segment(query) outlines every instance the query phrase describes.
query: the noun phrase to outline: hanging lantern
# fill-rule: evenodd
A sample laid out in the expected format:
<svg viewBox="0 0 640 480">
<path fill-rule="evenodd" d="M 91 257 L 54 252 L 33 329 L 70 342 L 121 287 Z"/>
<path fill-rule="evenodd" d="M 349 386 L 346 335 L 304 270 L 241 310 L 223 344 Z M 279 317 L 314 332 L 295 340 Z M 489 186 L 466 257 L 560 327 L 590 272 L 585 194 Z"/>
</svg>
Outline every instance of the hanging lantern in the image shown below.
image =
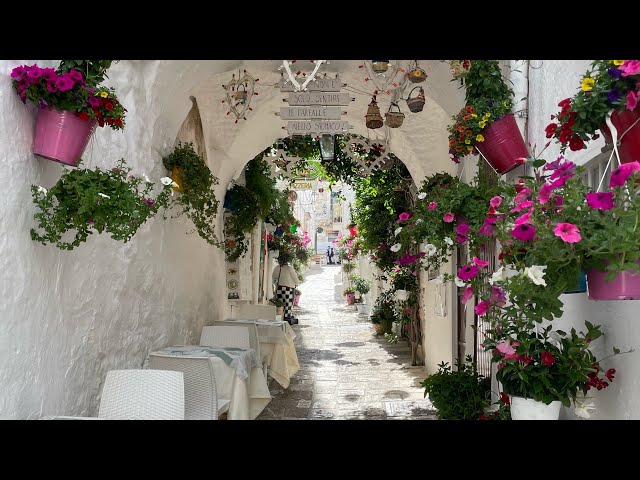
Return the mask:
<svg viewBox="0 0 640 480">
<path fill-rule="evenodd" d="M 411 91 L 406 101 L 409 109 L 412 113 L 416 113 L 421 112 L 425 104 L 425 98 L 424 91 L 422 87 L 415 87 Z M 411 96 L 416 88 L 419 88 L 419 92 L 417 96 L 411 98 Z"/>
<path fill-rule="evenodd" d="M 379 107 L 374 96 L 369 104 L 367 114 L 365 115 L 366 123 L 366 127 L 370 129 L 375 129 L 379 128 L 383 126 L 383 120 L 380 111 Z"/>
<path fill-rule="evenodd" d="M 389 60 L 372 60 L 372 70 L 376 73 L 383 73 L 387 71 L 389 67 Z"/>
</svg>

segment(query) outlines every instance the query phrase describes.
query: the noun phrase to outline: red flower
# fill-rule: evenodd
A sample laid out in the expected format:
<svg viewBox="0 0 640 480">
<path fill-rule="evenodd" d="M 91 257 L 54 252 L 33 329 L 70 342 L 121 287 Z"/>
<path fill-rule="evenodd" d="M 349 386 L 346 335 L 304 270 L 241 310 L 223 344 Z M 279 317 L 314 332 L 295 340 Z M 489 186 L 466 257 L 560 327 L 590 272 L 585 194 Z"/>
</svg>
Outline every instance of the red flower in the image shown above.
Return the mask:
<svg viewBox="0 0 640 480">
<path fill-rule="evenodd" d="M 570 140 L 569 144 L 570 148 L 572 151 L 576 151 L 580 150 L 584 148 L 584 143 L 582 139 L 576 135 L 574 135 Z"/>
<path fill-rule="evenodd" d="M 472 107 L 468 105 L 467 105 L 465 109 L 466 113 L 472 113 Z"/>
<path fill-rule="evenodd" d="M 101 105 L 102 107 L 105 103 L 105 99 L 103 98 L 99 98 L 100 107 Z"/>
<path fill-rule="evenodd" d="M 117 120 L 116 118 L 116 125 L 120 127 L 123 127 L 123 124 L 122 119 L 118 118 Z"/>
<path fill-rule="evenodd" d="M 90 115 L 86 112 L 83 111 L 78 114 L 78 117 L 84 121 L 88 121 L 90 119 Z"/>
<path fill-rule="evenodd" d="M 507 396 L 504 392 L 500 392 L 500 395 L 502 403 L 507 404 L 505 405 L 510 405 L 510 401 L 508 395 Z"/>
<path fill-rule="evenodd" d="M 571 99 L 570 98 L 566 98 L 558 103 L 558 106 L 563 107 L 566 105 L 570 105 L 571 101 Z"/>
<path fill-rule="evenodd" d="M 544 351 L 541 355 L 541 360 L 544 365 L 551 367 L 556 361 L 555 357 L 549 352 Z"/>
<path fill-rule="evenodd" d="M 570 129 L 565 129 L 563 128 L 559 136 L 559 139 L 561 143 L 567 143 L 571 137 L 572 133 Z"/>
<path fill-rule="evenodd" d="M 457 146 L 456 148 L 456 152 L 458 152 L 458 153 L 462 151 L 462 147 L 461 146 Z"/>
<path fill-rule="evenodd" d="M 108 125 L 112 125 L 114 123 L 115 119 L 111 118 L 107 118 L 106 121 L 106 122 Z"/>
<path fill-rule="evenodd" d="M 104 125 L 104 120 L 101 118 L 99 118 L 98 121 L 100 127 L 103 127 Z"/>
<path fill-rule="evenodd" d="M 110 102 L 106 102 L 105 106 L 106 110 L 111 111 L 114 109 L 114 105 Z"/>
<path fill-rule="evenodd" d="M 559 126 L 555 123 L 551 123 L 545 128 L 546 134 L 546 138 L 551 138 L 555 133 L 558 127 Z"/>
<path fill-rule="evenodd" d="M 611 381 L 615 378 L 614 375 L 616 372 L 616 370 L 612 368 L 606 371 L 605 375 L 609 381 Z"/>
<path fill-rule="evenodd" d="M 456 142 L 453 138 L 452 140 L 449 141 L 449 146 L 454 146 Z"/>
<path fill-rule="evenodd" d="M 472 131 L 470 130 L 466 130 L 465 134 L 466 136 L 470 136 L 472 135 Z"/>
</svg>

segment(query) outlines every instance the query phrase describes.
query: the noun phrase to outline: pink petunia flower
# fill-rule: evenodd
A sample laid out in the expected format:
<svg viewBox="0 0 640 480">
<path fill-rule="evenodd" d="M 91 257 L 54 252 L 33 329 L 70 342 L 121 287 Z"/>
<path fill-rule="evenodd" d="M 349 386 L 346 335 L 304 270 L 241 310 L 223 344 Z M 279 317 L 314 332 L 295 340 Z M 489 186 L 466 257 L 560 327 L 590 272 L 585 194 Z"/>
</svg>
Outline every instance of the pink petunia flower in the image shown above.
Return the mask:
<svg viewBox="0 0 640 480">
<path fill-rule="evenodd" d="M 450 211 L 443 216 L 443 221 L 447 223 L 452 223 L 455 217 Z"/>
<path fill-rule="evenodd" d="M 74 85 L 73 81 L 67 77 L 59 77 L 56 81 L 56 86 L 60 92 L 62 92 L 67 91 L 72 89 Z"/>
<path fill-rule="evenodd" d="M 27 71 L 23 66 L 18 66 L 13 69 L 11 73 L 11 77 L 13 78 L 17 78 L 21 79 L 22 77 L 26 75 Z"/>
<path fill-rule="evenodd" d="M 406 212 L 404 212 L 399 215 L 399 221 L 405 221 L 409 219 L 410 218 L 410 214 Z"/>
<path fill-rule="evenodd" d="M 520 345 L 520 343 L 516 341 L 506 340 L 507 341 L 502 341 L 497 344 L 496 346 L 496 350 L 501 353 L 505 355 L 510 354 L 514 354 L 516 350 L 512 347 L 516 347 Z"/>
<path fill-rule="evenodd" d="M 516 213 L 521 211 L 524 209 L 529 208 L 534 206 L 534 202 L 529 200 L 530 201 L 525 201 L 518 204 L 518 205 L 509 211 L 512 213 Z"/>
<path fill-rule="evenodd" d="M 428 209 L 431 211 L 437 208 L 438 206 L 439 205 L 435 202 L 430 202 L 428 206 Z"/>
<path fill-rule="evenodd" d="M 633 174 L 640 171 L 640 164 L 637 160 L 633 162 L 627 163 L 621 165 L 612 171 L 610 181 L 610 188 L 621 186 L 623 186 L 627 179 Z"/>
<path fill-rule="evenodd" d="M 468 241 L 468 237 L 467 236 L 458 234 L 456 237 L 457 242 L 461 243 L 461 244 L 466 242 Z"/>
<path fill-rule="evenodd" d="M 491 291 L 489 302 L 501 307 L 505 306 L 507 301 L 506 296 L 506 292 L 500 287 L 496 285 L 493 285 Z"/>
<path fill-rule="evenodd" d="M 552 162 L 548 162 L 544 165 L 543 170 L 555 170 L 560 167 L 560 162 L 564 160 L 564 159 L 563 155 L 559 155 L 556 160 Z"/>
<path fill-rule="evenodd" d="M 577 226 L 573 224 L 569 223 L 558 223 L 554 230 L 554 234 L 562 239 L 565 243 L 575 243 L 579 242 L 582 238 L 579 230 Z"/>
<path fill-rule="evenodd" d="M 530 208 L 528 212 L 525 213 L 516 219 L 514 223 L 516 226 L 524 224 L 529 223 L 529 222 L 534 210 L 533 206 L 532 208 Z"/>
<path fill-rule="evenodd" d="M 566 181 L 572 177 L 572 175 L 565 175 L 558 178 L 550 184 L 553 189 L 562 187 L 565 185 Z"/>
<path fill-rule="evenodd" d="M 634 110 L 636 107 L 638 103 L 638 97 L 635 91 L 631 90 L 630 90 L 627 95 L 626 101 L 626 108 L 629 110 Z"/>
<path fill-rule="evenodd" d="M 460 223 L 462 224 L 457 225 L 456 232 L 457 234 L 462 235 L 466 235 L 470 232 L 470 228 L 468 224 L 464 223 Z"/>
<path fill-rule="evenodd" d="M 576 164 L 570 161 L 566 161 L 561 163 L 558 167 L 552 174 L 549 178 L 553 180 L 562 176 L 569 176 L 569 178 L 573 176 L 576 168 Z"/>
<path fill-rule="evenodd" d="M 461 299 L 461 304 L 466 304 L 473 296 L 473 290 L 472 286 L 468 285 Z"/>
<path fill-rule="evenodd" d="M 514 204 L 517 205 L 531 198 L 531 190 L 526 187 L 521 190 L 520 190 L 514 199 Z"/>
<path fill-rule="evenodd" d="M 622 71 L 622 76 L 624 77 L 640 73 L 640 60 L 625 60 L 624 64 L 617 68 Z"/>
<path fill-rule="evenodd" d="M 482 227 L 478 230 L 478 234 L 481 235 L 486 236 L 490 236 L 494 234 L 495 233 L 495 229 L 494 225 L 495 223 L 495 219 L 492 219 L 486 218 L 483 223 Z"/>
<path fill-rule="evenodd" d="M 520 224 L 510 231 L 511 235 L 515 238 L 522 241 L 527 242 L 533 240 L 534 236 L 535 236 L 536 230 L 533 225 L 525 224 Z"/>
<path fill-rule="evenodd" d="M 550 199 L 552 195 L 553 191 L 553 187 L 549 184 L 545 183 L 541 188 L 538 195 L 538 201 L 540 204 L 544 204 L 548 202 Z"/>
<path fill-rule="evenodd" d="M 479 316 L 485 315 L 489 309 L 490 305 L 488 301 L 484 300 L 483 300 L 476 305 L 475 309 L 475 313 Z"/>
<path fill-rule="evenodd" d="M 599 209 L 604 211 L 614 209 L 614 204 L 613 200 L 614 194 L 613 192 L 602 192 L 600 193 L 587 193 L 586 196 L 587 203 L 591 208 L 595 209 Z"/>
<path fill-rule="evenodd" d="M 481 268 L 487 267 L 489 264 L 489 262 L 484 261 L 476 256 L 475 255 L 471 261 L 476 265 Z"/>
<path fill-rule="evenodd" d="M 461 280 L 466 281 L 468 281 L 473 278 L 478 274 L 478 267 L 475 265 L 467 265 L 460 268 L 457 275 Z"/>
<path fill-rule="evenodd" d="M 490 205 L 495 208 L 499 207 L 501 205 L 502 201 L 502 197 L 500 196 L 494 196 L 490 201 Z"/>
</svg>

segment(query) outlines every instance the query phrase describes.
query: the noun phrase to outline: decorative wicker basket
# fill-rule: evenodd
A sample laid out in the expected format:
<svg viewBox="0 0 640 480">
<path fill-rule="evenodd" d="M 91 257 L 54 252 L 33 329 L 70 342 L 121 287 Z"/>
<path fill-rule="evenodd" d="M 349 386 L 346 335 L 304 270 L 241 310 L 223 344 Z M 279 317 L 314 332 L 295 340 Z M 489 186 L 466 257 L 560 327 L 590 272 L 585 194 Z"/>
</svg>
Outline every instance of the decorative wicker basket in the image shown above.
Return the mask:
<svg viewBox="0 0 640 480">
<path fill-rule="evenodd" d="M 425 104 L 425 98 L 424 91 L 422 87 L 415 87 L 411 91 L 406 101 L 409 109 L 412 113 L 416 113 L 421 112 Z M 419 88 L 419 92 L 417 96 L 411 98 L 411 96 L 416 88 Z"/>
<path fill-rule="evenodd" d="M 375 129 L 379 128 L 383 126 L 383 120 L 380 111 L 380 109 L 376 101 L 374 96 L 368 107 L 367 115 L 365 115 L 366 123 L 366 127 L 370 129 Z"/>
<path fill-rule="evenodd" d="M 407 75 L 409 80 L 413 83 L 420 83 L 425 81 L 427 77 L 426 71 L 417 66 L 416 67 L 408 71 Z"/>
<path fill-rule="evenodd" d="M 389 61 L 387 60 L 372 60 L 371 63 L 372 68 L 373 72 L 378 73 L 383 73 L 387 71 L 389 67 Z"/>
<path fill-rule="evenodd" d="M 405 117 L 404 113 L 401 112 L 398 104 L 393 102 L 392 102 L 388 110 L 385 115 L 386 121 L 386 125 L 392 128 L 397 128 L 401 126 Z M 398 110 L 396 113 L 390 110 L 395 106 Z"/>
</svg>

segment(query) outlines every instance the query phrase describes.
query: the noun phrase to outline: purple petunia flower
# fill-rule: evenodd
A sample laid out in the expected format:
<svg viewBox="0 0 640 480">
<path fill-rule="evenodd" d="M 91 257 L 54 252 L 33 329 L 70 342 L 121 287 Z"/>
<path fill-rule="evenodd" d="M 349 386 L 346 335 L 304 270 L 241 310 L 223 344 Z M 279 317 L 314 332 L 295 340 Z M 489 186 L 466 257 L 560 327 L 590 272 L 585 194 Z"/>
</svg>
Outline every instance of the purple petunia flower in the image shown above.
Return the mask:
<svg viewBox="0 0 640 480">
<path fill-rule="evenodd" d="M 606 95 L 610 102 L 614 103 L 615 102 L 621 98 L 621 93 L 616 89 L 614 88 L 609 91 L 608 91 Z"/>
<path fill-rule="evenodd" d="M 31 83 L 39 83 L 41 77 L 42 77 L 43 73 L 42 69 L 35 65 L 28 71 L 27 76 L 28 78 Z"/>
<path fill-rule="evenodd" d="M 59 91 L 62 92 L 67 91 L 72 89 L 74 85 L 73 81 L 67 77 L 62 76 L 57 79 L 55 84 Z"/>
<path fill-rule="evenodd" d="M 72 69 L 66 75 L 72 80 L 77 83 L 83 83 L 84 79 L 83 75 L 80 71 Z"/>
<path fill-rule="evenodd" d="M 147 204 L 150 208 L 151 207 L 156 203 L 153 200 L 145 198 L 144 200 Z"/>
<path fill-rule="evenodd" d="M 13 69 L 11 75 L 12 78 L 16 78 L 21 79 L 26 73 L 26 69 L 22 66 L 18 66 Z"/>
<path fill-rule="evenodd" d="M 55 82 L 49 82 L 51 83 L 47 83 L 47 90 L 52 93 L 54 93 L 58 92 L 58 89 Z"/>
<path fill-rule="evenodd" d="M 99 99 L 95 97 L 91 96 L 93 97 L 89 97 L 87 101 L 91 107 L 98 107 L 100 104 Z"/>
<path fill-rule="evenodd" d="M 43 70 L 42 68 L 44 78 L 49 82 L 55 82 L 58 78 L 58 76 L 54 68 L 44 68 Z"/>
<path fill-rule="evenodd" d="M 607 70 L 608 73 L 611 77 L 616 79 L 621 77 L 622 72 L 616 67 L 612 67 Z"/>
</svg>

